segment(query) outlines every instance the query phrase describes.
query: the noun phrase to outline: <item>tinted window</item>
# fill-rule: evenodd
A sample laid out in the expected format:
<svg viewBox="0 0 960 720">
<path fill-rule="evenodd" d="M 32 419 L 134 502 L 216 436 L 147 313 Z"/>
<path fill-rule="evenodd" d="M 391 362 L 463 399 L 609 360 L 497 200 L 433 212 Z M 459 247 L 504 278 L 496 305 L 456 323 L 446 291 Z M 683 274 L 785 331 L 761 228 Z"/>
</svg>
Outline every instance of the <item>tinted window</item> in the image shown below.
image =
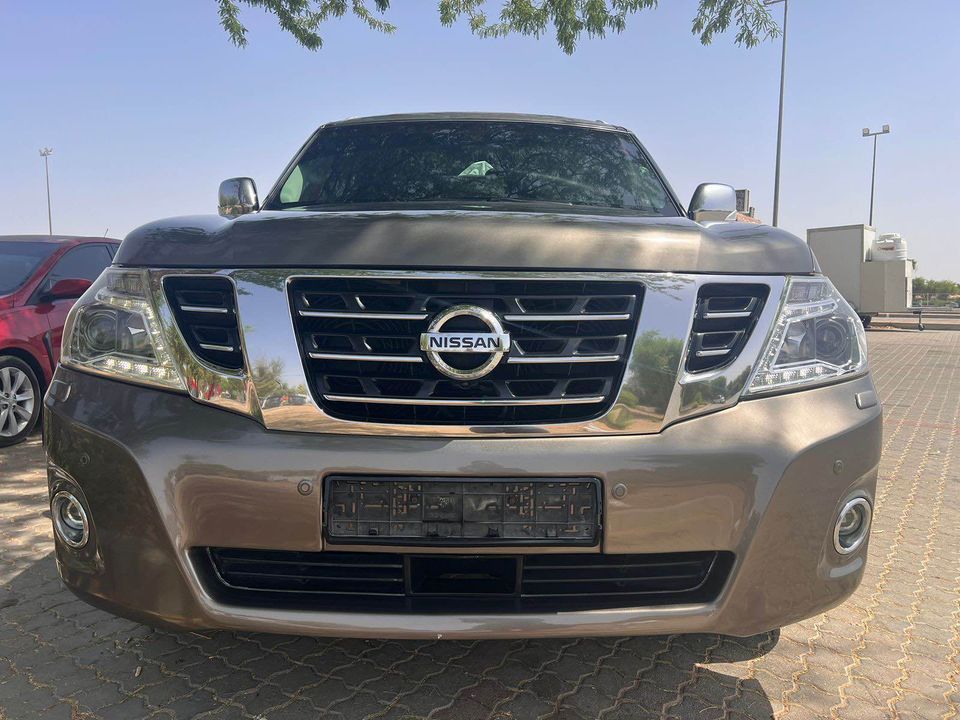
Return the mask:
<svg viewBox="0 0 960 720">
<path fill-rule="evenodd" d="M 337 126 L 322 130 L 284 181 L 273 209 L 313 206 L 389 203 L 439 200 L 548 202 L 619 209 L 644 214 L 676 216 L 678 212 L 660 178 L 631 135 L 618 131 L 543 123 L 458 121 L 421 121 Z"/>
<path fill-rule="evenodd" d="M 0 294 L 7 294 L 13 292 L 26 282 L 44 260 L 54 252 L 58 246 L 54 243 L 37 242 L 0 241 Z"/>
<path fill-rule="evenodd" d="M 111 257 L 105 246 L 99 245 L 84 245 L 69 250 L 55 265 L 48 275 L 46 284 L 49 288 L 60 279 L 85 279 L 94 281 L 111 262 Z"/>
</svg>

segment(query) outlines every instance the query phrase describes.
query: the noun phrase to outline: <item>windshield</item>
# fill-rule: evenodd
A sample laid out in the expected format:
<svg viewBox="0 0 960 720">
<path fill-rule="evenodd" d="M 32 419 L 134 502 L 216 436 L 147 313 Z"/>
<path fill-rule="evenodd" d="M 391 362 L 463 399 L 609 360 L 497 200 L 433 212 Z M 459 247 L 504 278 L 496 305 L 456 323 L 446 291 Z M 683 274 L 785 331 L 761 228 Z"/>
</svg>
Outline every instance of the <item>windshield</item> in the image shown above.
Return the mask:
<svg viewBox="0 0 960 720">
<path fill-rule="evenodd" d="M 667 190 L 636 141 L 627 132 L 543 123 L 468 121 L 412 121 L 335 126 L 321 131 L 283 182 L 280 193 L 268 209 L 285 209 L 297 207 L 431 201 L 546 202 L 619 209 L 641 214 L 675 216 L 679 214 Z"/>
<path fill-rule="evenodd" d="M 37 268 L 57 247 L 56 243 L 39 242 L 0 241 L 0 295 L 11 293 L 23 285 Z"/>
</svg>

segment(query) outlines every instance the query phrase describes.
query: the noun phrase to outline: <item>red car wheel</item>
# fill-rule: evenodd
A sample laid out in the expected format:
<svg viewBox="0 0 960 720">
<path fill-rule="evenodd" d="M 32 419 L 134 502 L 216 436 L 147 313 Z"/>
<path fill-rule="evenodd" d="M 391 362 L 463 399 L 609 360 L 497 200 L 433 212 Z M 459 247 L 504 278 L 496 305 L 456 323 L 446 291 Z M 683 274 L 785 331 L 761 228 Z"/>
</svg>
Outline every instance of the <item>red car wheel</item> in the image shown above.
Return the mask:
<svg viewBox="0 0 960 720">
<path fill-rule="evenodd" d="M 18 358 L 7 355 L 0 355 L 0 447 L 10 446 L 24 440 L 33 430 L 39 417 L 42 400 L 39 384 L 35 374 L 28 364 Z"/>
</svg>

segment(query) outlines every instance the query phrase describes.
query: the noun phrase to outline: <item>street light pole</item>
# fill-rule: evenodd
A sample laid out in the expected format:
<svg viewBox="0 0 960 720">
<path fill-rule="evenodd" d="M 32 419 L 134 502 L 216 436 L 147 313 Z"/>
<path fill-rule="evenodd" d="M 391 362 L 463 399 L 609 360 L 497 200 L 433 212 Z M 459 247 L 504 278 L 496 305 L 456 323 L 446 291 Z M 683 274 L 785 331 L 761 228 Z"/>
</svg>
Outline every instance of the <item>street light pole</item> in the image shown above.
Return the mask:
<svg viewBox="0 0 960 720">
<path fill-rule="evenodd" d="M 45 147 L 39 151 L 44 160 L 45 167 L 48 215 L 48 227 L 49 235 L 52 236 L 52 216 L 50 188 L 48 158 L 53 152 L 52 148 Z"/>
<path fill-rule="evenodd" d="M 863 137 L 873 137 L 873 155 L 871 177 L 870 206 L 868 225 L 872 227 L 873 222 L 875 187 L 876 160 L 877 154 L 877 140 L 878 136 L 890 133 L 890 125 L 884 124 L 881 130 L 872 133 L 869 128 L 863 128 L 862 133 Z"/>
<path fill-rule="evenodd" d="M 775 172 L 773 207 L 772 225 L 777 228 L 779 220 L 779 204 L 782 142 L 785 84 L 785 72 L 787 37 L 787 22 L 788 0 L 764 0 L 764 5 L 771 6 L 783 2 L 784 8 L 782 31 L 782 44 L 780 78 L 779 103 Z"/>
</svg>

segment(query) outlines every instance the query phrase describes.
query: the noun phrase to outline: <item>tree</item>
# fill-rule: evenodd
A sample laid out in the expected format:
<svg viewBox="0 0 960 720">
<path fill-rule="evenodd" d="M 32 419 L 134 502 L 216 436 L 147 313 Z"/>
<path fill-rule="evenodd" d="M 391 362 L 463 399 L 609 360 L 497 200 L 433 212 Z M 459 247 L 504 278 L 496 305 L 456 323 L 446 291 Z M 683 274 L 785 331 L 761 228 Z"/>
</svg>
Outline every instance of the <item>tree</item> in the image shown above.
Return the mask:
<svg viewBox="0 0 960 720">
<path fill-rule="evenodd" d="M 949 280 L 931 280 L 918 276 L 913 279 L 913 294 L 915 299 L 922 299 L 929 304 L 949 304 L 955 296 L 960 295 L 960 284 Z"/>
<path fill-rule="evenodd" d="M 465 17 L 474 34 L 483 37 L 501 37 L 512 34 L 539 37 L 552 28 L 559 46 L 566 54 L 572 54 L 582 34 L 603 38 L 609 32 L 619 33 L 625 29 L 628 17 L 642 10 L 656 7 L 659 0 L 497 0 L 500 5 L 499 18 L 491 21 L 486 7 L 495 0 L 439 0 L 440 24 L 449 27 Z M 247 30 L 240 21 L 240 5 L 255 7 L 275 16 L 281 28 L 291 34 L 305 48 L 316 50 L 322 47 L 321 26 L 325 21 L 351 14 L 375 31 L 393 33 L 397 28 L 383 17 L 390 7 L 390 0 L 216 0 L 222 25 L 235 45 L 243 48 L 247 43 Z M 736 28 L 735 43 L 751 48 L 767 39 L 777 37 L 780 31 L 762 0 L 699 0 L 698 12 L 693 21 L 692 30 L 704 45 L 710 44 L 714 36 L 732 27 Z"/>
</svg>

